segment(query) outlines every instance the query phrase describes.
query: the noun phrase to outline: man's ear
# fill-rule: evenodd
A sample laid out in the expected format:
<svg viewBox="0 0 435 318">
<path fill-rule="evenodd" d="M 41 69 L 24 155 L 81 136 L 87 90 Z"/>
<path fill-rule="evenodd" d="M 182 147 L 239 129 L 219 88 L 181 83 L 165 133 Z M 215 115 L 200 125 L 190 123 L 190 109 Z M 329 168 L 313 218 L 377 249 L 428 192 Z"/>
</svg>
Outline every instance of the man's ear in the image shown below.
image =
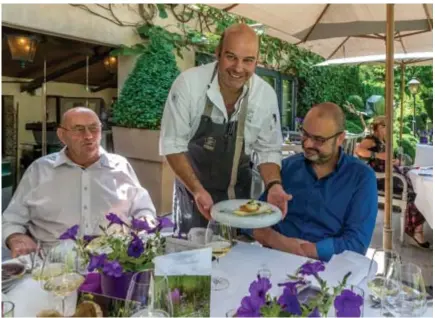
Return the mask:
<svg viewBox="0 0 435 318">
<path fill-rule="evenodd" d="M 64 133 L 63 129 L 59 127 L 56 132 L 59 140 L 65 145 L 66 145 L 64 137 Z"/>
</svg>

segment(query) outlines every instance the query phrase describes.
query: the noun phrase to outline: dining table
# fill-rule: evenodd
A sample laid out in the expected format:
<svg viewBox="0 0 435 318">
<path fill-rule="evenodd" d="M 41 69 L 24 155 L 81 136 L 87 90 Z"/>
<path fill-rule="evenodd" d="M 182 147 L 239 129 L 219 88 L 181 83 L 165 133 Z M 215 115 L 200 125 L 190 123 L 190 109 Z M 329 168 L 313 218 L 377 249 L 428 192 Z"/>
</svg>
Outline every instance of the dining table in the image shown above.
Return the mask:
<svg viewBox="0 0 435 318">
<path fill-rule="evenodd" d="M 433 201 L 433 168 L 420 168 L 408 171 L 407 175 L 411 182 L 414 191 L 416 195 L 414 203 L 416 207 L 424 217 L 429 226 L 433 229 L 433 208 L 434 210 Z"/>
<path fill-rule="evenodd" d="M 212 290 L 211 294 L 210 317 L 225 317 L 229 312 L 233 312 L 238 308 L 243 297 L 249 295 L 249 286 L 257 277 L 259 269 L 269 268 L 270 280 L 273 286 L 270 292 L 272 296 L 279 296 L 282 292 L 282 288 L 278 284 L 286 281 L 287 275 L 294 274 L 300 266 L 310 259 L 308 258 L 263 247 L 258 244 L 238 242 L 227 255 L 219 259 L 219 262 L 214 264 L 211 276 L 227 278 L 230 283 L 228 288 L 220 291 Z M 53 308 L 59 308 L 59 299 L 44 291 L 39 284 L 27 274 L 15 287 L 4 296 L 15 304 L 15 317 L 35 317 L 42 309 Z M 365 298 L 363 312 L 363 317 L 373 317 L 380 316 L 380 308 L 374 307 L 369 298 L 365 276 L 369 269 L 370 259 L 362 255 L 351 252 L 345 263 L 341 262 L 332 264 L 332 260 L 326 264 L 325 273 L 320 273 L 321 277 L 328 281 L 340 281 L 349 267 L 353 273 L 360 275 L 353 275 L 353 283 L 365 291 Z M 67 298 L 66 309 L 71 312 L 77 300 L 77 292 Z M 422 317 L 432 317 L 432 308 L 430 304 Z M 334 317 L 335 313 L 332 308 L 327 316 Z"/>
</svg>

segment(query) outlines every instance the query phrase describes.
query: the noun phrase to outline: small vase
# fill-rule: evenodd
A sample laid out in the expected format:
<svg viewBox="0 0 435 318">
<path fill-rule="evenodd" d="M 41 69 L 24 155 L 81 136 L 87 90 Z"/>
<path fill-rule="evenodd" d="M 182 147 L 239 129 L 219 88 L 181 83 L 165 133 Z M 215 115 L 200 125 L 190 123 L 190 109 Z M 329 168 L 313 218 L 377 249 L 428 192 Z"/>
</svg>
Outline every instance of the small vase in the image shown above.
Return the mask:
<svg viewBox="0 0 435 318">
<path fill-rule="evenodd" d="M 126 299 L 128 289 L 132 278 L 135 273 L 133 272 L 124 272 L 121 277 L 115 277 L 109 276 L 101 272 L 101 288 L 104 295 L 116 298 L 122 299 Z"/>
</svg>

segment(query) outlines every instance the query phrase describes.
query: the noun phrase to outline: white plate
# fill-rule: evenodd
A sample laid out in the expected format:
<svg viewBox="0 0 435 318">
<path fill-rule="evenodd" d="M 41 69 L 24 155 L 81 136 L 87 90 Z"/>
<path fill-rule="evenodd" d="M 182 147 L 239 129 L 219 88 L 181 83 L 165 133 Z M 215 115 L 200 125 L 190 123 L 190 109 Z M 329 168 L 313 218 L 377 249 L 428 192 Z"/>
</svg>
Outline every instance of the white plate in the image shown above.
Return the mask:
<svg viewBox="0 0 435 318">
<path fill-rule="evenodd" d="M 256 215 L 242 216 L 237 215 L 232 212 L 238 209 L 242 205 L 246 204 L 250 200 L 246 199 L 236 199 L 234 200 L 230 200 L 222 201 L 214 205 L 211 209 L 211 215 L 213 219 L 221 223 L 227 224 L 232 227 L 245 229 L 262 228 L 271 226 L 276 224 L 281 221 L 282 213 L 279 208 L 275 206 L 265 202 L 259 201 L 254 201 L 264 205 L 266 205 L 272 209 L 272 213 L 265 213 Z"/>
</svg>

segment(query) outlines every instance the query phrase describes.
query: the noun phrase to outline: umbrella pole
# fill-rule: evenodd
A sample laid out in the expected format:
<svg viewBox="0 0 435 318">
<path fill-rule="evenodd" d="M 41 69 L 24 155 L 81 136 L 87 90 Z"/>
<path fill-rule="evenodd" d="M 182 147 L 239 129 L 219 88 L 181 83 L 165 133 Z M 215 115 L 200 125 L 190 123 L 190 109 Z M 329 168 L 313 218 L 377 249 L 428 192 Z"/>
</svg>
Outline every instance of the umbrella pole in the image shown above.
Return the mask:
<svg viewBox="0 0 435 318">
<path fill-rule="evenodd" d="M 393 93 L 394 75 L 393 71 L 394 59 L 394 4 L 387 4 L 386 43 L 386 101 L 385 108 L 387 128 L 386 143 L 386 158 L 385 171 L 386 175 L 385 182 L 385 201 L 384 222 L 383 245 L 384 249 L 392 249 L 392 234 L 391 223 L 392 201 L 392 171 L 393 149 L 392 145 L 393 135 L 393 100 L 394 96 Z"/>
<path fill-rule="evenodd" d="M 405 64 L 403 61 L 401 64 L 401 81 L 400 98 L 401 102 L 400 115 L 400 127 L 399 142 L 399 146 L 401 150 L 400 153 L 400 158 L 402 161 L 403 155 L 402 137 L 403 131 L 403 117 L 404 97 L 405 81 L 404 77 L 405 69 Z"/>
</svg>

